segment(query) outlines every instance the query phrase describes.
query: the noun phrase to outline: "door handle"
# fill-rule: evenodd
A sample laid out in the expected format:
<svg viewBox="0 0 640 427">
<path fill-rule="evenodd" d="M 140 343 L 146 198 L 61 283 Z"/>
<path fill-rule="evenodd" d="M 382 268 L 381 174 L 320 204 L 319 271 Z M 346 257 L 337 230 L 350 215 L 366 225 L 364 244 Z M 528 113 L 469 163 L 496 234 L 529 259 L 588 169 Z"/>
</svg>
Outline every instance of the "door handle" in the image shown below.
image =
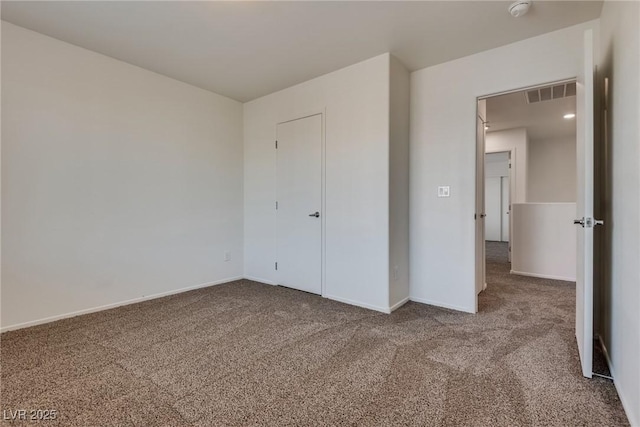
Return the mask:
<svg viewBox="0 0 640 427">
<path fill-rule="evenodd" d="M 320 215 L 320 213 L 318 212 L 314 212 L 316 213 L 309 214 L 309 217 L 314 217 L 318 218 Z"/>
<path fill-rule="evenodd" d="M 596 225 L 604 225 L 604 221 L 603 220 L 599 220 L 592 218 L 586 218 L 582 217 L 584 218 L 574 220 L 573 223 L 577 225 L 581 225 L 582 227 L 591 228 L 595 226 Z"/>
</svg>

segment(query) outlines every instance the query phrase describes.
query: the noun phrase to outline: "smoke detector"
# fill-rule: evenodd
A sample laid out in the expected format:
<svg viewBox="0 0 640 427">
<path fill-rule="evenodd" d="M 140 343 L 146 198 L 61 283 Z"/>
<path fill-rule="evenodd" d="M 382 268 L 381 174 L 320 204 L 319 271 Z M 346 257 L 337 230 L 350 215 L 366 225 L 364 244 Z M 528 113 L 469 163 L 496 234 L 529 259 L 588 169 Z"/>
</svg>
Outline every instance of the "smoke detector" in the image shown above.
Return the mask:
<svg viewBox="0 0 640 427">
<path fill-rule="evenodd" d="M 532 3 L 532 0 L 520 0 L 511 4 L 508 9 L 510 14 L 514 17 L 519 17 L 527 13 Z"/>
</svg>

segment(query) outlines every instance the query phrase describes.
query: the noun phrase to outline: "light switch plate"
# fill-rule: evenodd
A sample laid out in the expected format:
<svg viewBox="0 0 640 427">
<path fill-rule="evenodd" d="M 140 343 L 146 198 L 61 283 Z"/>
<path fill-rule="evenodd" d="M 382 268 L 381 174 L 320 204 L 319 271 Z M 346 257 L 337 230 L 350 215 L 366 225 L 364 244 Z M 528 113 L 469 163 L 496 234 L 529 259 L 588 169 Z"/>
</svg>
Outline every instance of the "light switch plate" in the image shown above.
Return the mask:
<svg viewBox="0 0 640 427">
<path fill-rule="evenodd" d="M 450 186 L 439 186 L 438 189 L 438 197 L 450 197 Z"/>
</svg>

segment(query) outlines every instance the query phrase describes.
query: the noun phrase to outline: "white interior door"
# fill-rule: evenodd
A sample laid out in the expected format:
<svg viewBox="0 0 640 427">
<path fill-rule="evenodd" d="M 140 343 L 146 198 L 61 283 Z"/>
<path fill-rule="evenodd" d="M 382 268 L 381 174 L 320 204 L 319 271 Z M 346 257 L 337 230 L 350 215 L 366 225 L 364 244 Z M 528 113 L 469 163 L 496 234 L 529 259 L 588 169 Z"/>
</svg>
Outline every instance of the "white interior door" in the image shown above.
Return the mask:
<svg viewBox="0 0 640 427">
<path fill-rule="evenodd" d="M 321 206 L 322 176 L 322 116 L 320 114 L 283 123 L 277 125 L 277 200 L 276 204 L 277 254 L 276 273 L 278 284 L 312 293 L 321 294 L 322 236 Z"/>
<path fill-rule="evenodd" d="M 510 211 L 509 213 L 510 205 L 510 184 L 508 175 L 501 177 L 501 236 L 500 240 L 503 242 L 509 242 L 510 220 Z"/>
<path fill-rule="evenodd" d="M 578 78 L 577 85 L 576 113 L 577 125 L 577 221 L 577 265 L 576 288 L 576 334 L 583 375 L 592 378 L 593 326 L 593 252 L 594 202 L 593 197 L 594 191 L 594 71 L 593 30 L 586 30 L 584 37 L 584 68 Z"/>
<path fill-rule="evenodd" d="M 485 182 L 485 211 L 486 215 L 485 220 L 485 239 L 488 241 L 501 241 L 501 226 L 502 220 L 501 209 L 501 177 L 486 177 Z"/>
<path fill-rule="evenodd" d="M 476 154 L 476 190 L 475 225 L 475 263 L 476 267 L 475 276 L 475 284 L 476 296 L 486 287 L 485 243 L 485 200 L 484 196 L 485 184 L 485 131 L 484 126 L 486 119 L 486 100 L 478 100 L 477 107 Z M 477 296 L 476 298 L 476 312 L 477 310 Z"/>
</svg>

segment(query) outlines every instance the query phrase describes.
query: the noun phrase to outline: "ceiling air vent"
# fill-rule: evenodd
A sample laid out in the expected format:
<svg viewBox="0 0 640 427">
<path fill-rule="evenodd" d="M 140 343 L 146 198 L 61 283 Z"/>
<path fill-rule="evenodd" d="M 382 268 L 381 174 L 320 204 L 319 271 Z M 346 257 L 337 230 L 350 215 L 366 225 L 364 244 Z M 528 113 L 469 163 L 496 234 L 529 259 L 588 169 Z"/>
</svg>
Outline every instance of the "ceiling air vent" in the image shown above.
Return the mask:
<svg viewBox="0 0 640 427">
<path fill-rule="evenodd" d="M 570 82 L 570 83 L 554 85 L 525 91 L 525 97 L 528 104 L 574 96 L 576 95 L 576 82 Z"/>
</svg>

